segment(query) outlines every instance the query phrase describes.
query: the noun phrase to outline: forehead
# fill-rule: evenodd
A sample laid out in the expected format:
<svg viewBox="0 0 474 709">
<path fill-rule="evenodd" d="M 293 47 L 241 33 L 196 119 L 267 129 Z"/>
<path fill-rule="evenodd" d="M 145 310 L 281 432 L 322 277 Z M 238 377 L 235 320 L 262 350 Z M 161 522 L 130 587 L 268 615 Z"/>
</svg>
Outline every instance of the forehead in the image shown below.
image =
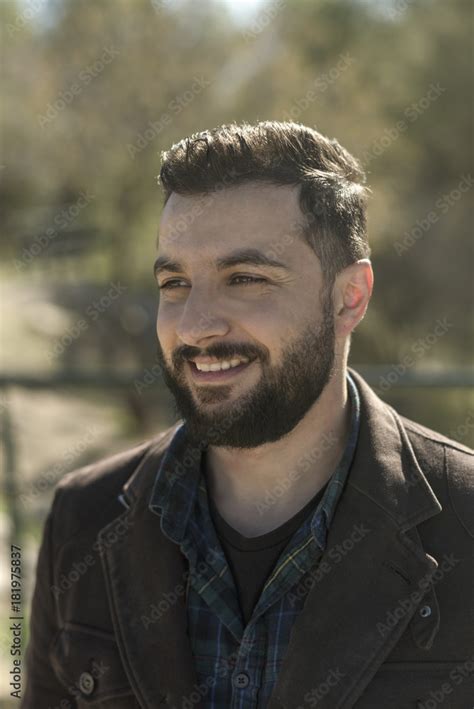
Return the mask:
<svg viewBox="0 0 474 709">
<path fill-rule="evenodd" d="M 300 234 L 303 223 L 303 217 L 298 202 L 299 188 L 295 186 L 278 186 L 259 183 L 250 183 L 225 189 L 213 193 L 189 196 L 172 193 L 163 211 L 159 234 L 159 250 L 168 253 L 186 253 L 190 248 L 195 254 L 197 249 L 210 250 L 217 252 L 227 251 L 231 247 L 264 247 L 274 242 L 294 240 Z"/>
</svg>

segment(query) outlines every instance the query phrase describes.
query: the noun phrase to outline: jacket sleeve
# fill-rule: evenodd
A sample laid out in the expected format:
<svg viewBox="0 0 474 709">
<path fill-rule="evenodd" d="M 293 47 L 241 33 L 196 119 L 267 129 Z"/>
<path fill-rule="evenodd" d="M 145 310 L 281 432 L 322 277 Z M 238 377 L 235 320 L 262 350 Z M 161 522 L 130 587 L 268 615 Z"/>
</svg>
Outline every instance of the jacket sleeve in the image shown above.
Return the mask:
<svg viewBox="0 0 474 709">
<path fill-rule="evenodd" d="M 57 502 L 60 492 L 57 491 L 45 523 L 36 569 L 36 579 L 31 608 L 29 641 L 26 651 L 25 661 L 26 681 L 20 709 L 47 709 L 51 707 L 64 707 L 68 709 L 73 709 L 77 707 L 75 699 L 60 682 L 53 671 L 49 657 L 50 648 L 58 629 L 54 598 L 52 590 L 53 584 L 53 531 Z"/>
</svg>

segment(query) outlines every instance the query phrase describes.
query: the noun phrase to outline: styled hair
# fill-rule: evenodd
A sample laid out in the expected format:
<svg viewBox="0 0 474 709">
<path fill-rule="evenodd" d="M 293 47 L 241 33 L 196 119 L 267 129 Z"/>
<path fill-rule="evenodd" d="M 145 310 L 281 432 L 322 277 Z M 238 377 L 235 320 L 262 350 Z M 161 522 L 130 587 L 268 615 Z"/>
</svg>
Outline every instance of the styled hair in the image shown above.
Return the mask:
<svg viewBox="0 0 474 709">
<path fill-rule="evenodd" d="M 302 236 L 320 259 L 327 286 L 332 284 L 337 273 L 355 261 L 371 256 L 367 235 L 366 202 L 369 190 L 365 185 L 365 174 L 359 162 L 334 139 L 329 139 L 313 129 L 298 123 L 288 122 L 264 121 L 253 125 L 248 123 L 231 123 L 184 138 L 161 154 L 162 162 L 159 179 L 164 191 L 165 204 L 173 192 L 183 195 L 208 193 L 254 181 L 278 185 L 300 186 L 299 203 L 302 213 Z"/>
</svg>

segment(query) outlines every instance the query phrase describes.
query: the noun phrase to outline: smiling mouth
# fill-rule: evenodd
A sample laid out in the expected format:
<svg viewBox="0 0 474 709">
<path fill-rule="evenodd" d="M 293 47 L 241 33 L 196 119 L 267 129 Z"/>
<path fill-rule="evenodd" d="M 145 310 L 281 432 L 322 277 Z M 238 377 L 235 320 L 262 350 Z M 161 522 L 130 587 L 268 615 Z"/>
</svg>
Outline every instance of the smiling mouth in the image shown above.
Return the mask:
<svg viewBox="0 0 474 709">
<path fill-rule="evenodd" d="M 188 361 L 187 364 L 191 372 L 193 379 L 198 382 L 218 382 L 231 379 L 252 365 L 256 358 L 242 363 L 222 369 L 207 371 L 199 370 L 194 361 Z"/>
</svg>

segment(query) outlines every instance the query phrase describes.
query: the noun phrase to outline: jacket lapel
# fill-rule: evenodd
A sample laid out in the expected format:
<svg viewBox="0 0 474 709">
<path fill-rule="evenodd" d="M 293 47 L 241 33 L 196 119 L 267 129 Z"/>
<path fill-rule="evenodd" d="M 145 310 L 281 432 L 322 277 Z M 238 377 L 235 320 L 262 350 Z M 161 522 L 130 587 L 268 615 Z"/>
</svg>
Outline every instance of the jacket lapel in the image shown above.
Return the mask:
<svg viewBox="0 0 474 709">
<path fill-rule="evenodd" d="M 174 427 L 150 449 L 145 458 L 124 487 L 124 498 L 131 508 L 100 531 L 98 538 L 115 633 L 122 660 L 133 689 L 142 707 L 149 709 L 162 706 L 181 707 L 184 697 L 190 697 L 197 684 L 190 643 L 187 635 L 186 592 L 187 573 L 184 559 L 177 546 L 163 535 L 160 529 L 160 518 L 147 509 L 154 479 L 163 453 L 176 429 Z"/>
<path fill-rule="evenodd" d="M 420 646 L 429 648 L 439 624 L 437 602 L 430 579 L 439 564 L 423 548 L 415 525 L 440 512 L 442 508 L 420 469 L 400 420 L 394 411 L 382 403 L 360 377 L 351 371 L 361 394 L 361 425 L 359 442 L 347 484 L 329 531 L 327 547 L 320 561 L 320 573 L 315 575 L 303 610 L 296 620 L 282 667 L 268 709 L 293 709 L 317 705 L 319 709 L 330 709 L 352 707 L 396 644 L 412 619 L 420 626 L 416 635 Z M 426 619 L 419 615 L 420 600 L 427 593 L 434 611 Z"/>
</svg>

